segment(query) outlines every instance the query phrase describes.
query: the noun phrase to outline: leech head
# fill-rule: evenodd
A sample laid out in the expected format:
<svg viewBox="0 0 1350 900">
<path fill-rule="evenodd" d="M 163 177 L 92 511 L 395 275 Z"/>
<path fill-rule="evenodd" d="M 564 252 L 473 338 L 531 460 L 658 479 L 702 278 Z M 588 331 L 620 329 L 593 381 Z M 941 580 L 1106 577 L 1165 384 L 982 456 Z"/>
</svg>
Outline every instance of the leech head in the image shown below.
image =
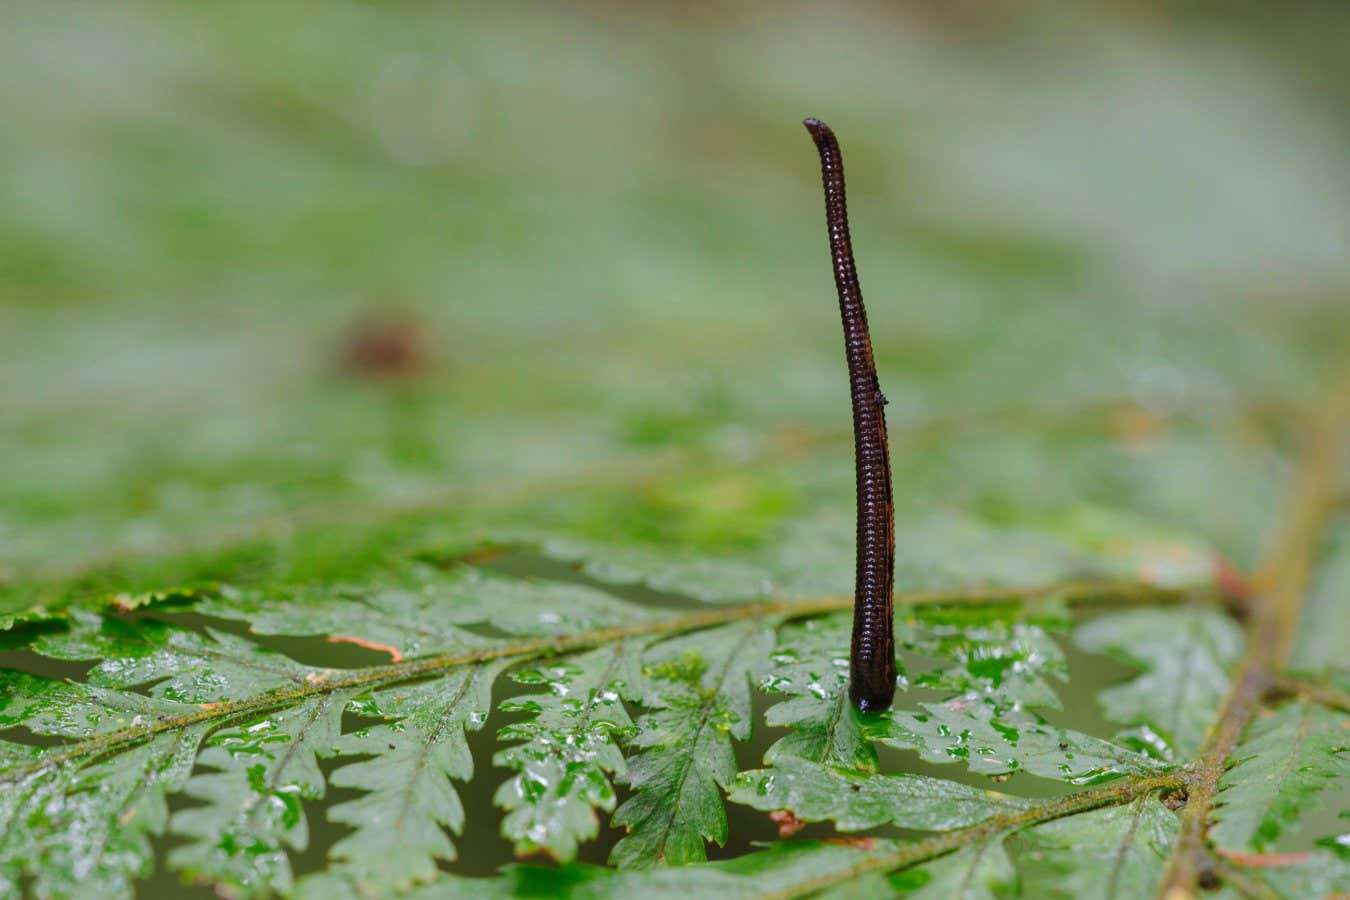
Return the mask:
<svg viewBox="0 0 1350 900">
<path fill-rule="evenodd" d="M 853 256 L 848 224 L 842 157 L 833 131 L 819 119 L 807 118 L 803 123 L 811 134 L 819 153 L 824 189 L 828 237 L 842 323 L 851 392 L 857 495 L 857 533 L 854 613 L 850 666 L 850 697 L 859 710 L 876 713 L 890 707 L 897 684 L 893 629 L 894 521 L 889 457 L 883 397 L 877 378 L 865 309 Z"/>
</svg>

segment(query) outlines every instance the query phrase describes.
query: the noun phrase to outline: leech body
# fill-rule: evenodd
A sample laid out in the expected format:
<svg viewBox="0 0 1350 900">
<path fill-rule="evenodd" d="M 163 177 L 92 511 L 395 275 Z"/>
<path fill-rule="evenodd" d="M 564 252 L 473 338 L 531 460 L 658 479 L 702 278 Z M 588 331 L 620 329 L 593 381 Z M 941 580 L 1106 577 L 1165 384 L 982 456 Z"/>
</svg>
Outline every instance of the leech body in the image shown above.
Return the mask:
<svg viewBox="0 0 1350 900">
<path fill-rule="evenodd" d="M 847 218 L 844 175 L 839 145 L 829 126 L 810 117 L 803 122 L 815 141 L 821 161 L 829 242 L 842 321 L 851 392 L 856 471 L 857 506 L 856 573 L 850 671 L 850 699 L 865 713 L 889 708 L 897 683 L 893 626 L 894 522 L 889 454 L 884 410 L 885 400 L 878 383 L 865 310 L 853 257 Z"/>
</svg>

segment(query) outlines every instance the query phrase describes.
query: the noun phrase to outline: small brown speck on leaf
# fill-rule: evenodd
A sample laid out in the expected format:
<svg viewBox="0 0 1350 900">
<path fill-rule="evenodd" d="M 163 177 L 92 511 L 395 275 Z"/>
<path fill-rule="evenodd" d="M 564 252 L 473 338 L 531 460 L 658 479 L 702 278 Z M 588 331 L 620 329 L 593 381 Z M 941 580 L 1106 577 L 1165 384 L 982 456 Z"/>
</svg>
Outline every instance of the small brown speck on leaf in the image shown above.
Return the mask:
<svg viewBox="0 0 1350 900">
<path fill-rule="evenodd" d="M 341 364 L 344 371 L 355 376 L 385 380 L 407 379 L 425 372 L 432 359 L 428 330 L 425 325 L 410 317 L 392 316 L 387 318 L 373 317 L 359 322 L 351 328 L 345 339 L 341 355 Z"/>
<path fill-rule="evenodd" d="M 1233 562 L 1221 556 L 1217 556 L 1214 560 L 1214 581 L 1216 586 L 1225 596 L 1238 600 L 1250 599 L 1253 594 L 1252 585 L 1246 574 L 1239 569 Z"/>
<path fill-rule="evenodd" d="M 780 839 L 785 839 L 791 837 L 803 829 L 807 823 L 797 818 L 790 810 L 777 810 L 769 813 L 769 817 L 777 826 Z"/>
</svg>

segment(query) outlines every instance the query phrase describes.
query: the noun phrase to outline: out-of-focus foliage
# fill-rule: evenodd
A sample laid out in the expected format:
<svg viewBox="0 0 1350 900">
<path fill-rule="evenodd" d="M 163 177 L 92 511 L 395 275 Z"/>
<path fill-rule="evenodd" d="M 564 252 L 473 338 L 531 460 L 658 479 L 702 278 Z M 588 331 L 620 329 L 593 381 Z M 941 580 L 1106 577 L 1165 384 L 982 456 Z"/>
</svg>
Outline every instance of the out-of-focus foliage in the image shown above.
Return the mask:
<svg viewBox="0 0 1350 900">
<path fill-rule="evenodd" d="M 594 15 L 550 8 L 386 11 L 368 4 L 242 3 L 223 11 L 144 3 L 75 12 L 35 2 L 15 10 L 2 47 L 6 202 L 0 210 L 0 402 L 5 410 L 0 559 L 11 580 L 89 572 L 91 587 L 154 589 L 196 575 L 294 576 L 352 568 L 389 547 L 389 511 L 435 510 L 436 528 L 497 517 L 519 525 L 521 496 L 644 473 L 678 454 L 728 466 L 715 479 L 680 470 L 639 492 L 547 494 L 544 512 L 605 538 L 619 533 L 709 550 L 758 544 L 783 511 L 838 497 L 835 480 L 780 463 L 746 470 L 744 462 L 847 427 L 812 153 L 797 121 L 809 112 L 833 122 L 846 148 L 859 253 L 894 427 L 983 410 L 1044 411 L 1127 397 L 1156 412 L 1199 407 L 1217 414 L 1241 398 L 1302 397 L 1336 351 L 1350 212 L 1330 106 L 1255 48 L 1216 44 L 1175 24 L 1144 27 L 1030 11 L 1020 20 L 945 21 L 854 9 L 836 19 L 743 12 L 728 20 Z M 1259 448 L 1219 446 L 1204 432 L 1162 441 L 1143 415 L 1113 425 L 1170 465 L 1129 464 L 1061 436 L 1049 453 L 1039 432 L 983 435 L 946 454 L 896 453 L 903 501 L 1049 516 L 1073 501 L 1117 505 L 1132 488 L 1144 512 L 1189 516 L 1249 562 L 1260 538 L 1238 526 L 1257 512 L 1212 487 L 1262 461 Z M 38 584 L 45 600 L 70 580 Z"/>
</svg>

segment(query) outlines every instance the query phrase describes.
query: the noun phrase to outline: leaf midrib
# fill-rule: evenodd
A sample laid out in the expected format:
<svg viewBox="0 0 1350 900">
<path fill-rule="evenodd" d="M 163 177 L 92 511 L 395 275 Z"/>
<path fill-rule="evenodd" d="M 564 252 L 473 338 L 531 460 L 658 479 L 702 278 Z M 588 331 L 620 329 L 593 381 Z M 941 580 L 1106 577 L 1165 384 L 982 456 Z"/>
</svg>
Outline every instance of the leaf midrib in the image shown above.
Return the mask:
<svg viewBox="0 0 1350 900">
<path fill-rule="evenodd" d="M 458 705 L 468 693 L 480 673 L 476 670 L 467 674 L 451 699 L 444 707 L 442 713 L 437 718 L 434 729 L 427 734 L 427 739 L 419 745 L 414 769 L 402 788 L 399 812 L 395 827 L 396 833 L 402 833 L 413 794 L 412 786 L 421 776 L 430 757 L 432 747 L 438 743 L 451 723 Z"/>
<path fill-rule="evenodd" d="M 677 802 L 670 804 L 670 811 L 665 825 L 661 831 L 659 860 L 665 861 L 665 849 L 676 818 L 676 813 L 683 804 L 683 792 L 704 730 L 711 717 L 710 711 L 720 694 L 722 686 L 730 672 L 733 661 L 741 652 L 755 631 L 757 626 L 751 625 L 746 628 L 734 647 L 727 655 L 720 669 L 713 689 L 709 691 L 699 709 L 699 720 L 690 744 L 690 751 L 683 755 L 678 783 L 674 793 L 677 798 Z"/>
<path fill-rule="evenodd" d="M 1149 794 L 1142 794 L 1134 805 L 1125 836 L 1116 849 L 1113 859 L 1110 877 L 1108 881 L 1107 899 L 1114 900 L 1118 893 L 1120 876 L 1127 856 L 1133 843 L 1140 819 L 1150 798 Z"/>
<path fill-rule="evenodd" d="M 1178 743 L 1180 739 L 1183 714 L 1189 708 L 1184 705 L 1189 692 L 1191 677 L 1198 653 L 1200 653 L 1199 642 L 1194 639 L 1197 633 L 1195 618 L 1193 615 L 1185 616 L 1187 640 L 1185 644 L 1185 651 L 1182 655 L 1182 663 L 1180 675 L 1174 682 L 1177 688 L 1172 706 L 1171 726 L 1170 733 L 1173 745 L 1179 751 Z"/>
</svg>

